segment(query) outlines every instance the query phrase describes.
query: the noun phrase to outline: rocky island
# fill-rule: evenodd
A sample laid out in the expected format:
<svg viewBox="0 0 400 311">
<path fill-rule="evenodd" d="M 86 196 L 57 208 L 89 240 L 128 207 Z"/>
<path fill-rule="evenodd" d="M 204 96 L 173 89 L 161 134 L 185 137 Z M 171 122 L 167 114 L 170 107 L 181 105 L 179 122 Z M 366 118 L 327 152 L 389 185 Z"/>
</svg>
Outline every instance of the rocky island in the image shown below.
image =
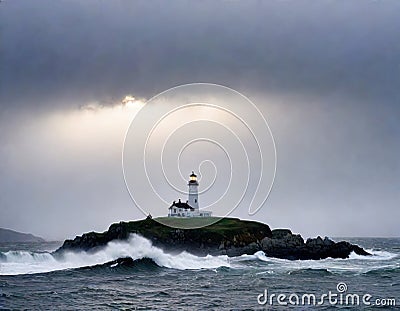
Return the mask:
<svg viewBox="0 0 400 311">
<path fill-rule="evenodd" d="M 178 229 L 164 225 L 151 218 L 142 220 L 116 223 L 111 225 L 108 230 L 102 233 L 91 232 L 76 237 L 72 240 L 66 240 L 60 248 L 54 253 L 61 256 L 64 251 L 85 251 L 94 252 L 113 240 L 127 240 L 131 234 L 136 233 L 152 241 L 153 245 L 162 249 L 167 252 L 177 252 L 186 251 L 199 256 L 212 255 L 219 255 L 238 256 L 244 254 L 252 254 L 258 251 L 264 251 L 268 257 L 272 257 L 293 260 L 317 260 L 327 258 L 347 258 L 353 252 L 359 255 L 371 255 L 362 248 L 345 241 L 335 242 L 326 237 L 323 239 L 319 237 L 305 241 L 300 235 L 293 234 L 290 230 L 286 229 L 271 230 L 267 224 L 253 221 L 242 220 L 235 218 L 222 218 L 210 226 L 194 229 Z"/>
</svg>

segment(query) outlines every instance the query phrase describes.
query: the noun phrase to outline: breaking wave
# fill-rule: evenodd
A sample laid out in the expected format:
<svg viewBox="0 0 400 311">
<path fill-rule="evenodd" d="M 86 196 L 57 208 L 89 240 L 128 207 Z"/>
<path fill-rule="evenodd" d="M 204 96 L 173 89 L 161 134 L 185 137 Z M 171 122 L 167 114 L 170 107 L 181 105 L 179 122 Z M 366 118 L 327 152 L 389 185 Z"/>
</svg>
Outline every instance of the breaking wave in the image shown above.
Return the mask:
<svg viewBox="0 0 400 311">
<path fill-rule="evenodd" d="M 166 253 L 161 249 L 156 247 L 148 240 L 136 234 L 132 234 L 127 241 L 111 241 L 104 248 L 94 252 L 65 252 L 59 257 L 47 252 L 42 253 L 23 251 L 16 251 L 0 252 L 0 275 L 13 275 L 43 273 L 62 270 L 75 269 L 98 269 L 108 268 L 147 269 L 168 268 L 180 270 L 216 269 L 243 268 L 259 268 L 264 271 L 259 273 L 272 273 L 276 272 L 293 273 L 298 270 L 307 272 L 315 270 L 317 271 L 345 273 L 351 272 L 362 273 L 382 268 L 395 268 L 399 266 L 386 265 L 387 261 L 396 258 L 398 254 L 381 251 L 368 250 L 373 256 L 360 256 L 353 253 L 349 259 L 327 259 L 316 261 L 311 260 L 301 261 L 292 261 L 267 257 L 264 252 L 259 251 L 252 255 L 245 254 L 237 257 L 229 257 L 225 255 L 200 257 L 186 252 L 175 254 Z"/>
<path fill-rule="evenodd" d="M 353 259 L 372 260 L 391 260 L 399 256 L 399 254 L 392 253 L 387 251 L 383 251 L 371 249 L 367 249 L 365 250 L 373 256 L 366 256 L 358 255 L 353 252 L 350 254 L 349 259 Z"/>
<path fill-rule="evenodd" d="M 94 253 L 81 251 L 82 252 L 66 252 L 61 256 L 54 256 L 49 253 L 35 253 L 24 251 L 14 251 L 4 252 L 0 258 L 0 275 L 11 275 L 41 273 L 68 269 L 72 269 L 105 264 L 123 258 L 130 258 L 134 261 L 145 258 L 148 258 L 155 262 L 157 266 L 182 270 L 191 269 L 213 269 L 224 266 L 230 267 L 228 256 L 211 256 L 201 257 L 185 252 L 176 255 L 165 253 L 163 250 L 152 245 L 150 241 L 136 234 L 132 234 L 128 241 L 111 241 L 102 249 Z M 119 262 L 114 262 L 116 266 L 120 264 Z"/>
</svg>

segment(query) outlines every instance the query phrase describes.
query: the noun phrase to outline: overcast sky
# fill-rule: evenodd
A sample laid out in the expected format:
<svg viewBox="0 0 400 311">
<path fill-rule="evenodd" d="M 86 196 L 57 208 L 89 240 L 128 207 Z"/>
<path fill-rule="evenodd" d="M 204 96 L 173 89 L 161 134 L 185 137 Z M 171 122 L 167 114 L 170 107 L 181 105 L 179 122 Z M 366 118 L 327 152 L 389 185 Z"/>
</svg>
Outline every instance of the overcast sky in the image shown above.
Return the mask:
<svg viewBox="0 0 400 311">
<path fill-rule="evenodd" d="M 250 217 L 239 210 L 232 215 L 267 222 L 272 228 L 285 227 L 305 236 L 399 236 L 400 202 L 400 1 L 394 1 L 171 1 L 99 1 L 6 0 L 0 3 L 0 227 L 37 234 L 49 239 L 62 239 L 93 230 L 105 230 L 112 222 L 140 218 L 144 215 L 133 204 L 125 187 L 121 166 L 122 145 L 126 130 L 139 107 L 123 107 L 117 103 L 128 94 L 144 100 L 177 85 L 196 82 L 207 82 L 225 85 L 242 93 L 252 100 L 266 117 L 275 139 L 278 157 L 276 181 L 268 201 L 258 214 Z"/>
</svg>

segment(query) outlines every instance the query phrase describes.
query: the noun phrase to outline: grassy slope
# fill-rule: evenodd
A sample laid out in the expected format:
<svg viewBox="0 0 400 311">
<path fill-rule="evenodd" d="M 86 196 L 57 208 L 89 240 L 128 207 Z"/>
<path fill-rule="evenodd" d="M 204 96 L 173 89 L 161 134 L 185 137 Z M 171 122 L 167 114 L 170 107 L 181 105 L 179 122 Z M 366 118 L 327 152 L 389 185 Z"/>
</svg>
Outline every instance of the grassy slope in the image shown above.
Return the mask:
<svg viewBox="0 0 400 311">
<path fill-rule="evenodd" d="M 231 236 L 243 234 L 248 232 L 267 231 L 269 230 L 268 225 L 262 223 L 251 221 L 241 220 L 237 218 L 220 218 L 212 217 L 216 222 L 210 225 L 202 227 L 204 224 L 209 222 L 210 218 L 172 218 L 164 217 L 160 219 L 165 223 L 167 223 L 172 227 L 165 226 L 157 222 L 158 218 L 149 225 L 145 220 L 130 222 L 128 223 L 133 232 L 140 228 L 145 231 L 149 231 L 157 235 L 163 232 L 169 234 L 172 230 L 176 230 L 175 226 L 179 227 L 184 226 L 193 226 L 198 228 L 190 229 L 179 229 L 188 232 L 197 232 L 202 235 L 207 234 L 229 237 Z"/>
<path fill-rule="evenodd" d="M 194 217 L 188 218 L 168 217 L 159 217 L 154 220 L 159 221 L 164 224 L 172 227 L 181 228 L 186 227 L 197 228 L 206 226 L 211 223 L 213 223 L 219 221 L 224 218 L 220 217 Z"/>
</svg>

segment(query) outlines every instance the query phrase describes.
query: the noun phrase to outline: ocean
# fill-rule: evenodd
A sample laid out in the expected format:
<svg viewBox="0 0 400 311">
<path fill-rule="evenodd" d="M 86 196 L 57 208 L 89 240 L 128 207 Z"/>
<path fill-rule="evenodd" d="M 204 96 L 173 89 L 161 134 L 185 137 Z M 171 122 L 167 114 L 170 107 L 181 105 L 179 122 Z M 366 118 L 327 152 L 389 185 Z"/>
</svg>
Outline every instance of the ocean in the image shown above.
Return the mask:
<svg viewBox="0 0 400 311">
<path fill-rule="evenodd" d="M 151 245 L 149 241 L 134 234 L 127 242 L 111 242 L 103 249 L 94 253 L 69 253 L 62 259 L 54 257 L 51 253 L 60 246 L 62 242 L 0 244 L 0 310 L 284 310 L 289 308 L 293 310 L 383 310 L 398 309 L 400 304 L 400 238 L 336 238 L 335 241 L 344 240 L 360 245 L 373 254 L 370 258 L 352 254 L 349 259 L 329 259 L 317 261 L 292 261 L 270 258 L 262 252 L 235 257 L 219 256 L 198 257 L 187 253 L 169 254 Z"/>
</svg>

